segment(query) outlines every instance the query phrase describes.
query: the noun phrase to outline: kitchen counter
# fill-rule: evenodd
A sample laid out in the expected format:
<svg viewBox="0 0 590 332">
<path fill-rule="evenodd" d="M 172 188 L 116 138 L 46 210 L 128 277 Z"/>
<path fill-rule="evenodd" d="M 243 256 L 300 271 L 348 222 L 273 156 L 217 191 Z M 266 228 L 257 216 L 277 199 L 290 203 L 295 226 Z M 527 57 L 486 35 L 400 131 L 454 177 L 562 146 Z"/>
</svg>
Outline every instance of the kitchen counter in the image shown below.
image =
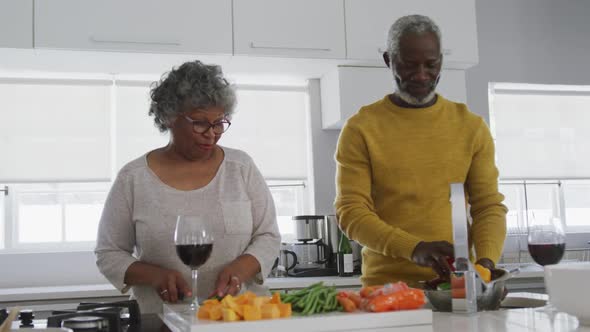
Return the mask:
<svg viewBox="0 0 590 332">
<path fill-rule="evenodd" d="M 97 284 L 95 285 L 83 285 L 63 286 L 45 287 L 11 288 L 0 289 L 0 303 L 11 303 L 33 301 L 62 300 L 67 299 L 75 299 L 120 297 L 125 296 L 109 284 Z M 297 278 L 293 277 L 277 278 L 266 278 L 266 284 L 271 290 L 294 289 L 305 287 L 316 282 L 322 281 L 327 285 L 333 285 L 344 288 L 351 288 L 360 287 L 360 276 L 346 277 L 332 276 L 334 277 L 311 277 Z M 527 281 L 526 287 L 530 284 L 529 280 L 537 280 L 536 284 L 542 285 L 543 272 L 542 268 L 535 266 L 527 266 L 522 268 L 520 273 L 514 277 L 514 282 Z M 511 291 L 513 290 L 509 282 L 508 287 Z"/>
<path fill-rule="evenodd" d="M 436 312 L 432 312 L 432 325 L 420 325 L 413 328 L 407 325 L 403 330 L 447 332 L 472 331 L 496 331 L 517 332 L 522 331 L 561 332 L 573 331 L 584 332 L 590 332 L 590 326 L 582 326 L 575 317 L 564 313 L 551 311 L 545 307 L 533 309 L 531 308 L 480 312 L 472 315 Z M 296 324 L 290 324 L 291 320 L 286 319 L 283 326 L 281 328 L 281 332 L 302 332 Z M 344 323 L 343 326 L 333 325 L 333 331 L 352 332 L 356 330 L 350 330 Z M 363 329 L 355 331 L 364 332 L 381 332 L 392 331 L 389 329 Z M 173 326 L 171 329 L 163 325 L 161 331 L 183 331 Z M 228 331 L 232 331 L 231 326 L 232 323 L 227 323 Z"/>
</svg>

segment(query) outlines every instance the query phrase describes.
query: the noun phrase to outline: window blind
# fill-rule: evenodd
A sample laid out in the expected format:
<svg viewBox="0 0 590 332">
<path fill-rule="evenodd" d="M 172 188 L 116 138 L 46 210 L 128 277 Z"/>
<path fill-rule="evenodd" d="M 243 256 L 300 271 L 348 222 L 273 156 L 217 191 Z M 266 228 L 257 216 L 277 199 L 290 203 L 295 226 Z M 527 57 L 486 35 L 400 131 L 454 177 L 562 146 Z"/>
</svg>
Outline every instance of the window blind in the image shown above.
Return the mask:
<svg viewBox="0 0 590 332">
<path fill-rule="evenodd" d="M 568 89 L 551 86 L 496 84 L 490 84 L 490 117 L 492 130 L 496 140 L 497 160 L 501 179 L 527 179 L 586 178 L 590 177 L 590 87 L 572 87 Z"/>
<path fill-rule="evenodd" d="M 0 182 L 8 183 L 17 182 L 28 182 L 77 181 L 81 179 L 92 181 L 108 180 L 110 176 L 110 120 L 109 107 L 110 81 L 102 80 L 93 81 L 75 80 L 4 80 L 0 81 L 0 96 L 3 118 L 0 122 L 0 151 L 2 151 L 2 162 L 0 162 Z"/>
</svg>

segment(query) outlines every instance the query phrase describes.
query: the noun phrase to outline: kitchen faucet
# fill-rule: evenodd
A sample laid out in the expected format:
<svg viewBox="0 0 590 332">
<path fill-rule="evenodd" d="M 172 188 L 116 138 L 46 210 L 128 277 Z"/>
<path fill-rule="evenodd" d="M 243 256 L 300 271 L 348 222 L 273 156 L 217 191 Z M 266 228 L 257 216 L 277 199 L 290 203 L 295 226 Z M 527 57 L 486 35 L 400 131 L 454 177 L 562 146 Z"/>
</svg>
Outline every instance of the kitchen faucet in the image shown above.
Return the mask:
<svg viewBox="0 0 590 332">
<path fill-rule="evenodd" d="M 452 183 L 450 186 L 450 197 L 452 217 L 454 250 L 455 258 L 455 271 L 451 271 L 451 291 L 452 311 L 459 313 L 473 313 L 477 312 L 477 282 L 475 270 L 469 259 L 469 251 L 467 221 L 464 187 L 464 183 Z M 457 293 L 457 297 L 452 295 Z M 464 294 L 464 297 L 459 294 Z"/>
</svg>

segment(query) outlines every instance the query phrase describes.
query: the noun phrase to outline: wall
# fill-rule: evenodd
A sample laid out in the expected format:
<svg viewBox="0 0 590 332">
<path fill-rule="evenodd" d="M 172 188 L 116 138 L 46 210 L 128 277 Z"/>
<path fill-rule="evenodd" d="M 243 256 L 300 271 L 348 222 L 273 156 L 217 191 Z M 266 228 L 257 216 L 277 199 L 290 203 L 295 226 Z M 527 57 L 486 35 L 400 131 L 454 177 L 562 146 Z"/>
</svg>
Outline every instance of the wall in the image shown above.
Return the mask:
<svg viewBox="0 0 590 332">
<path fill-rule="evenodd" d="M 590 1 L 578 0 L 563 1 L 543 0 L 493 0 L 477 0 L 476 6 L 479 52 L 480 61 L 478 65 L 467 70 L 467 100 L 471 110 L 481 115 L 488 121 L 488 82 L 510 82 L 521 83 L 590 85 L 590 67 L 587 62 L 590 51 L 590 24 L 588 20 L 590 13 Z"/>
<path fill-rule="evenodd" d="M 467 70 L 466 78 L 467 94 L 467 103 L 471 110 L 489 121 L 488 110 L 488 82 L 507 82 L 549 84 L 564 84 L 585 85 L 590 84 L 590 66 L 587 59 L 590 52 L 590 24 L 587 17 L 590 16 L 590 1 L 580 0 L 559 1 L 547 0 L 476 0 L 479 54 L 480 61 L 478 65 Z M 315 115 L 313 111 L 319 111 L 312 107 L 312 140 L 314 144 L 315 199 L 316 213 L 323 214 L 333 210 L 335 169 L 334 154 L 338 133 L 334 131 L 322 131 L 318 122 L 322 115 Z"/>
<path fill-rule="evenodd" d="M 335 195 L 335 175 L 336 167 L 334 155 L 340 130 L 323 130 L 322 125 L 320 87 L 320 79 L 313 79 L 309 81 L 311 133 L 312 149 L 312 154 L 314 169 L 313 174 L 314 180 L 315 214 L 323 215 L 336 214 L 333 206 Z"/>
</svg>

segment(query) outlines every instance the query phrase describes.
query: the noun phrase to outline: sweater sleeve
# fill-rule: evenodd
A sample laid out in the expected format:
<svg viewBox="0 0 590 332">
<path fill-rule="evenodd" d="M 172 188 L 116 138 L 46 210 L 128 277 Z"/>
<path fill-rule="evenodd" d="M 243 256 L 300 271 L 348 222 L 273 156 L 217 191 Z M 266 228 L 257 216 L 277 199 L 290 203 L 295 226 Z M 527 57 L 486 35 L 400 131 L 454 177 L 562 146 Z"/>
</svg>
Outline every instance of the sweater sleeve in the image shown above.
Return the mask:
<svg viewBox="0 0 590 332">
<path fill-rule="evenodd" d="M 110 191 L 105 204 L 99 224 L 95 254 L 97 258 L 97 266 L 100 271 L 117 289 L 122 290 L 124 287 L 124 276 L 129 266 L 137 260 L 133 255 L 135 244 L 135 228 L 132 219 L 131 207 L 129 203 L 131 195 L 131 189 L 123 175 L 119 174 Z"/>
<path fill-rule="evenodd" d="M 506 235 L 506 218 L 507 208 L 502 203 L 505 197 L 498 191 L 498 179 L 499 173 L 495 164 L 494 143 L 487 125 L 481 120 L 474 142 L 474 156 L 467 176 L 466 185 L 473 221 L 471 232 L 475 248 L 477 259 L 488 258 L 497 263 L 501 255 Z"/>
<path fill-rule="evenodd" d="M 253 162 L 251 160 L 249 169 L 246 176 L 247 188 L 252 203 L 253 231 L 252 238 L 244 253 L 249 254 L 257 259 L 261 267 L 261 271 L 256 277 L 257 281 L 262 284 L 269 273 L 274 262 L 279 252 L 280 242 L 281 239 L 276 218 L 274 202 L 271 194 L 262 175 Z"/>
<path fill-rule="evenodd" d="M 339 139 L 336 152 L 337 169 L 336 174 L 336 196 L 335 207 L 341 229 L 352 239 L 369 248 L 386 256 L 410 259 L 415 246 L 423 240 L 397 227 L 391 226 L 381 219 L 376 213 L 372 196 L 372 182 L 371 161 L 367 146 L 359 128 L 354 127 L 347 123 L 342 130 Z"/>
</svg>

